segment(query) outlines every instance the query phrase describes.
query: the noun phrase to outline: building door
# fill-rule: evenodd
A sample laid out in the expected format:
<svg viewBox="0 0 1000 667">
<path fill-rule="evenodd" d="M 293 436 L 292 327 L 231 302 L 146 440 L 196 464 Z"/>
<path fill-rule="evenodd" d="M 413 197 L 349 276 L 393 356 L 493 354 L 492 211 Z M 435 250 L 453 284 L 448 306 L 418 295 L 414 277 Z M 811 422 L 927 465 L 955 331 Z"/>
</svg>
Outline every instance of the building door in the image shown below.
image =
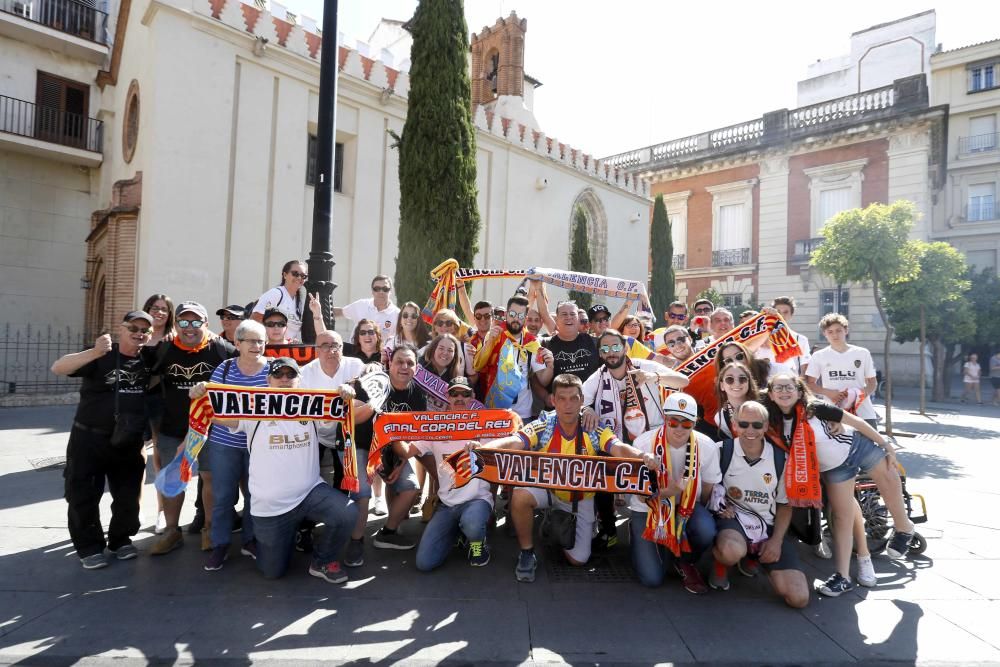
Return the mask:
<svg viewBox="0 0 1000 667">
<path fill-rule="evenodd" d="M 35 118 L 35 137 L 42 140 L 81 148 L 86 147 L 89 98 L 89 86 L 39 71 L 37 75 Z"/>
</svg>

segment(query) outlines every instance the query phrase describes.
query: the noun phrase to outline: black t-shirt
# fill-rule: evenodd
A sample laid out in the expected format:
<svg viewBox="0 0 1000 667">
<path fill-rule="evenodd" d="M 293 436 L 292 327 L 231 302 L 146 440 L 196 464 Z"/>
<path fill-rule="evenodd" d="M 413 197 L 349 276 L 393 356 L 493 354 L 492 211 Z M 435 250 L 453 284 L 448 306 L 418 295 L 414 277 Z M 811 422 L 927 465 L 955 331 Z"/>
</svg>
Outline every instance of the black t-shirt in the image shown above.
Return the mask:
<svg viewBox="0 0 1000 667">
<path fill-rule="evenodd" d="M 160 375 L 165 406 L 159 432 L 171 437 L 182 438 L 186 435 L 188 427 L 189 399 L 188 390 L 197 383 L 209 381 L 213 370 L 226 359 L 237 355 L 236 349 L 222 338 L 216 338 L 200 351 L 190 353 L 176 346 L 170 341 L 162 342 L 155 347 L 144 349 L 143 355 L 157 360 L 153 373 Z M 170 347 L 164 353 L 160 348 L 165 345 Z M 162 359 L 158 359 L 158 352 L 163 355 Z"/>
<path fill-rule="evenodd" d="M 365 363 L 381 363 L 381 351 L 377 350 L 371 355 L 367 355 L 362 351 L 360 347 L 346 341 L 343 345 L 343 355 L 347 357 L 352 357 L 360 359 Z"/>
<path fill-rule="evenodd" d="M 131 357 L 123 354 L 119 355 L 119 348 L 116 342 L 111 351 L 101 357 L 86 364 L 74 372 L 69 376 L 81 378 L 80 399 L 76 413 L 75 420 L 86 426 L 111 432 L 115 424 L 114 416 L 116 364 L 116 357 L 119 357 L 118 370 L 119 414 L 135 414 L 142 415 L 144 411 L 144 396 L 150 377 L 146 364 L 141 356 Z"/>
<path fill-rule="evenodd" d="M 390 391 L 382 410 L 384 412 L 427 411 L 426 397 L 423 391 L 416 383 L 411 381 L 406 389 L 400 390 L 390 386 Z M 362 422 L 355 423 L 355 447 L 359 449 L 369 449 L 373 438 L 373 418 Z M 355 381 L 351 385 L 355 388 L 357 401 L 367 402 L 370 398 L 366 391 L 362 388 L 359 382 Z"/>
<path fill-rule="evenodd" d="M 553 353 L 554 362 L 553 371 L 553 378 L 561 374 L 568 373 L 575 375 L 584 383 L 601 364 L 595 339 L 585 333 L 579 333 L 575 340 L 567 342 L 556 336 L 542 344 Z M 551 382 L 547 390 L 551 391 Z"/>
</svg>

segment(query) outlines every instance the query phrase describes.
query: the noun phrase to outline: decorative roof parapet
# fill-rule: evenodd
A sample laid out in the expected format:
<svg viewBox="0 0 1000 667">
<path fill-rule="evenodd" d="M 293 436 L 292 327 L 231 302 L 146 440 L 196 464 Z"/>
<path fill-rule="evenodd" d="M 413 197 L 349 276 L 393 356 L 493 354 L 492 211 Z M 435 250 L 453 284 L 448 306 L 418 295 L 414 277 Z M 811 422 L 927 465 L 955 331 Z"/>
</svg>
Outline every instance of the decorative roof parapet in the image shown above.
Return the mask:
<svg viewBox="0 0 1000 667">
<path fill-rule="evenodd" d="M 925 74 L 920 74 L 895 80 L 893 84 L 792 110 L 784 109 L 764 114 L 761 118 L 621 153 L 603 159 L 604 163 L 629 172 L 642 172 L 675 166 L 684 163 L 761 149 L 810 136 L 838 131 L 857 124 L 888 119 L 902 114 L 928 109 L 928 92 Z"/>
</svg>

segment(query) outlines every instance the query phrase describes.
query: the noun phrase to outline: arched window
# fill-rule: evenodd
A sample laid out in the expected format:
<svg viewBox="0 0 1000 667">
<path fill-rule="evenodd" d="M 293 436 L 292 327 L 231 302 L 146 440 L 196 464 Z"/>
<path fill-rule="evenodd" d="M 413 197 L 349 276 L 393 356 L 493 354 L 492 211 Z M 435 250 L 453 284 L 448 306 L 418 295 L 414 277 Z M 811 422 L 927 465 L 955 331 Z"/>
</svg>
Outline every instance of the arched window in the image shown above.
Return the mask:
<svg viewBox="0 0 1000 667">
<path fill-rule="evenodd" d="M 594 273 L 600 275 L 607 275 L 607 218 L 604 207 L 599 198 L 592 188 L 586 188 L 576 197 L 569 210 L 568 241 L 567 248 L 571 248 L 574 222 L 574 214 L 578 205 L 582 208 L 587 220 L 588 238 L 591 250 L 591 259 Z"/>
</svg>

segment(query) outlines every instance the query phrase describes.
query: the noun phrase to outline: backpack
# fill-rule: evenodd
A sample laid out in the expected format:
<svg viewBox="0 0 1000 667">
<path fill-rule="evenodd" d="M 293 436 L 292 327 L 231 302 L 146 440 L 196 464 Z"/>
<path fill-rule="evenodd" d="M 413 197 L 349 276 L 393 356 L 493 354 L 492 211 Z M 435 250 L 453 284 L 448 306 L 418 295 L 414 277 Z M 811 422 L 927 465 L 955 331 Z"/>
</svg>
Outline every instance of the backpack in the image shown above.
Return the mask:
<svg viewBox="0 0 1000 667">
<path fill-rule="evenodd" d="M 819 544 L 822 539 L 822 514 L 819 508 L 794 507 L 788 532 L 805 544 L 812 546 Z M 733 439 L 726 439 L 721 442 L 720 457 L 720 467 L 723 480 L 734 455 L 735 447 Z M 782 449 L 772 444 L 776 476 L 780 484 L 785 467 L 787 453 Z"/>
</svg>

